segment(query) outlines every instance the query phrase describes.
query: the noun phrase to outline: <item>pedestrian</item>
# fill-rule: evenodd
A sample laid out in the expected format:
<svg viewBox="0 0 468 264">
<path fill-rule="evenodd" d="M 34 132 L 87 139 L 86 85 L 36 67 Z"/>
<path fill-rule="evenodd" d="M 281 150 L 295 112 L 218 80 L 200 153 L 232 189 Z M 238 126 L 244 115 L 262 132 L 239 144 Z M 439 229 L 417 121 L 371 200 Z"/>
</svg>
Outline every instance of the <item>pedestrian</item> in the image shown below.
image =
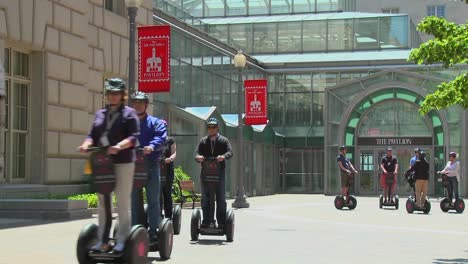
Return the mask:
<svg viewBox="0 0 468 264">
<path fill-rule="evenodd" d="M 176 143 L 174 137 L 167 137 L 164 149 L 163 154 L 164 169 L 166 170 L 166 178 L 165 182 L 162 187 L 162 191 L 160 204 L 161 206 L 161 210 L 164 210 L 164 217 L 172 219 L 172 210 L 173 206 L 172 193 L 172 188 L 175 175 L 174 174 L 174 162 L 177 156 L 176 149 Z M 163 122 L 167 128 L 167 123 L 164 119 Z"/>
<path fill-rule="evenodd" d="M 352 180 L 350 177 L 354 177 L 353 175 L 357 173 L 357 171 L 354 167 L 351 162 L 346 156 L 347 151 L 347 147 L 346 146 L 342 146 L 339 148 L 340 152 L 337 158 L 337 162 L 340 170 L 341 178 L 341 192 L 344 198 L 345 196 L 346 198 L 346 202 L 347 204 L 349 200 L 349 196 L 350 180 Z"/>
<path fill-rule="evenodd" d="M 426 159 L 426 153 L 421 150 L 419 154 L 419 158 L 416 162 L 410 169 L 410 171 L 414 172 L 415 176 L 415 198 L 417 207 L 423 208 L 426 200 L 427 200 L 428 183 L 429 177 L 429 163 Z"/>
<path fill-rule="evenodd" d="M 217 118 L 209 118 L 206 123 L 208 135 L 202 138 L 197 148 L 196 153 L 195 160 L 200 163 L 205 161 L 208 158 L 215 158 L 220 163 L 219 172 L 219 181 L 216 187 L 216 218 L 218 222 L 218 228 L 224 229 L 226 214 L 226 210 L 227 206 L 226 201 L 225 178 L 226 161 L 233 156 L 231 145 L 228 139 L 219 133 L 219 124 Z M 216 227 L 216 222 L 214 218 L 214 201 L 210 201 L 210 195 L 207 181 L 202 181 L 202 204 L 203 218 L 202 227 Z"/>
<path fill-rule="evenodd" d="M 138 137 L 138 141 L 143 149 L 145 155 L 145 163 L 148 173 L 148 179 L 145 185 L 148 207 L 147 211 L 149 226 L 148 234 L 151 243 L 158 241 L 157 232 L 160 221 L 160 175 L 159 158 L 162 154 L 167 135 L 166 134 L 166 128 L 162 120 L 149 114 L 147 111 L 149 104 L 149 97 L 144 92 L 136 92 L 131 97 L 131 101 L 140 121 L 140 133 Z M 139 214 L 141 199 L 139 194 L 140 190 L 134 189 L 132 193 L 132 221 L 134 225 L 139 224 Z"/>
<path fill-rule="evenodd" d="M 447 188 L 449 200 L 449 204 L 452 205 L 453 194 L 455 194 L 455 197 L 456 201 L 459 197 L 459 195 L 458 184 L 460 180 L 460 164 L 458 160 L 457 162 L 457 154 L 454 152 L 450 152 L 449 155 L 449 160 L 446 165 L 444 169 L 442 171 L 438 171 L 437 173 L 444 174 L 448 176 L 448 188 Z"/>
<path fill-rule="evenodd" d="M 88 149 L 93 146 L 102 147 L 107 147 L 107 154 L 112 157 L 116 182 L 114 191 L 117 199 L 117 210 L 119 221 L 119 227 L 116 238 L 116 244 L 112 250 L 115 252 L 123 252 L 126 241 L 130 231 L 130 217 L 131 193 L 132 189 L 135 164 L 135 152 L 134 148 L 137 143 L 137 138 L 139 134 L 139 123 L 137 115 L 134 109 L 125 106 L 127 99 L 127 94 L 126 85 L 124 81 L 118 78 L 105 79 L 104 88 L 108 103 L 105 108 L 101 109 L 96 112 L 94 121 L 89 135 L 79 147 L 79 152 L 86 153 Z M 90 250 L 106 252 L 110 250 L 110 245 L 108 243 L 111 220 L 106 212 L 111 210 L 110 195 L 98 194 L 98 219 L 99 223 L 98 232 L 99 241 Z"/>
<path fill-rule="evenodd" d="M 394 199 L 392 195 L 396 192 L 395 191 L 397 180 L 396 176 L 398 172 L 398 161 L 396 157 L 392 155 L 392 148 L 387 146 L 386 152 L 386 156 L 383 157 L 380 163 L 380 167 L 382 171 L 380 182 L 384 192 L 384 199 L 385 197 L 384 203 L 394 203 Z M 392 182 L 391 184 L 390 193 L 388 193 L 388 186 L 387 182 Z M 387 177 L 393 177 L 393 182 Z"/>
</svg>

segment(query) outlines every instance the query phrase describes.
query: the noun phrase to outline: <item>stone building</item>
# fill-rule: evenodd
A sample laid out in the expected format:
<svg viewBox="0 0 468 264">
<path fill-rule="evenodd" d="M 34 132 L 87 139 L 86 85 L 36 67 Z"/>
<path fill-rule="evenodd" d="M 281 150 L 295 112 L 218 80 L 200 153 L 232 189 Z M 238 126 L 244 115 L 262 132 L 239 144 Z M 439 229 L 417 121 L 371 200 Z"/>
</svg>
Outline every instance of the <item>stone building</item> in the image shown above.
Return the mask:
<svg viewBox="0 0 468 264">
<path fill-rule="evenodd" d="M 83 185 L 73 185 L 83 182 L 83 172 L 84 157 L 76 152 L 76 148 L 88 133 L 94 112 L 103 106 L 102 85 L 105 78 L 115 76 L 126 79 L 128 75 L 129 27 L 124 1 L 114 0 L 0 0 L 0 57 L 4 61 L 5 71 L 6 105 L 5 121 L 5 131 L 0 138 L 5 140 L 1 147 L 5 155 L 4 164 L 4 174 L 0 179 L 0 198 L 22 196 L 20 197 L 44 195 L 49 191 L 53 193 L 70 192 Z M 153 24 L 152 13 L 153 4 L 151 0 L 144 0 L 136 18 L 137 24 Z M 4 89 L 0 89 L 1 96 Z"/>
</svg>

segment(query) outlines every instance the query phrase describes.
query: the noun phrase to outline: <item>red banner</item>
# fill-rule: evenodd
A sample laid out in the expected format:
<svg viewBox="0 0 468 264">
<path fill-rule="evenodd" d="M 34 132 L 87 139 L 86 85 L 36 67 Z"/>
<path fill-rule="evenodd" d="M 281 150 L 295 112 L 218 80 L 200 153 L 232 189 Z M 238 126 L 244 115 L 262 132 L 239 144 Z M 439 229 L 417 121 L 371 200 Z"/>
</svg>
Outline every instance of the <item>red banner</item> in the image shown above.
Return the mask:
<svg viewBox="0 0 468 264">
<path fill-rule="evenodd" d="M 259 80 L 244 80 L 245 94 L 245 110 L 246 108 L 245 123 L 247 125 L 256 125 L 267 124 L 268 117 L 267 106 L 267 79 L 263 79 Z"/>
<path fill-rule="evenodd" d="M 166 25 L 159 26 L 144 26 L 138 27 L 138 59 L 139 63 L 138 72 L 138 90 L 147 93 L 166 92 L 170 92 L 170 26 Z"/>
</svg>

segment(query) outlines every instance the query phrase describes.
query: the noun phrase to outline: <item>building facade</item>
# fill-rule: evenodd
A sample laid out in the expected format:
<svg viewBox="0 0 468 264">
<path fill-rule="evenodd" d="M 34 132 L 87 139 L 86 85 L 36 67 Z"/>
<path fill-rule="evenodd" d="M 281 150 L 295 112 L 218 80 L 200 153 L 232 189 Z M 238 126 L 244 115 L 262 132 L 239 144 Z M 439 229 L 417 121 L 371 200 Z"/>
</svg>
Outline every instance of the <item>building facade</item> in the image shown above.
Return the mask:
<svg viewBox="0 0 468 264">
<path fill-rule="evenodd" d="M 0 179 L 0 197 L 17 197 L 17 189 L 8 187 L 19 184 L 38 187 L 21 190 L 21 196 L 33 196 L 42 195 L 50 190 L 55 192 L 68 191 L 87 181 L 82 173 L 85 160 L 85 156 L 78 154 L 76 148 L 88 133 L 95 111 L 103 106 L 103 82 L 106 77 L 115 76 L 126 79 L 128 75 L 128 20 L 125 13 L 124 1 L 102 0 L 79 1 L 61 0 L 23 0 L 17 1 L 1 0 L 0 5 L 0 56 L 4 62 L 6 97 L 4 110 L 5 130 L 1 137 L 3 141 L 4 166 L 3 175 Z M 146 0 L 138 11 L 137 22 L 142 25 L 153 23 L 152 14 L 153 2 Z"/>
<path fill-rule="evenodd" d="M 443 191 L 434 174 L 445 163 L 448 151 L 458 151 L 463 165 L 467 163 L 468 115 L 465 110 L 455 107 L 421 116 L 417 110 L 425 95 L 435 90 L 437 85 L 467 71 L 466 65 L 444 70 L 440 65 L 419 66 L 406 61 L 411 49 L 420 46 L 421 36 L 415 29 L 417 18 L 402 10 L 382 10 L 384 1 L 363 6 L 360 0 L 296 0 L 238 1 L 230 0 L 208 1 L 185 1 L 144 0 L 136 21 L 140 24 L 171 24 L 171 92 L 153 95 L 153 104 L 156 115 L 169 121 L 169 134 L 175 137 L 178 147 L 177 163 L 197 182 L 200 168 L 193 161 L 194 149 L 205 132 L 204 120 L 214 115 L 222 121 L 222 133 L 230 137 L 235 156 L 229 163 L 227 187 L 229 196 L 236 196 L 239 171 L 236 158 L 239 140 L 236 135 L 239 91 L 238 72 L 233 65 L 233 58 L 240 48 L 246 53 L 248 64 L 241 72 L 243 79 L 268 79 L 269 123 L 265 126 L 244 126 L 245 158 L 243 170 L 246 191 L 249 196 L 279 193 L 336 193 L 340 184 L 335 161 L 339 146 L 346 143 L 350 148 L 349 154 L 359 171 L 354 188 L 357 194 L 370 195 L 380 194 L 378 162 L 386 146 L 392 145 L 401 163 L 399 194 L 409 193 L 402 177 L 414 147 L 427 149 L 431 165 L 431 195 Z M 85 185 L 86 179 L 82 172 L 85 157 L 75 151 L 87 133 L 95 111 L 103 106 L 102 85 L 104 79 L 111 76 L 128 77 L 128 24 L 123 0 L 92 0 L 86 1 L 54 0 L 14 1 L 0 1 L 0 57 L 4 59 L 6 87 L 4 143 L 4 176 L 0 178 L 0 197 L 14 197 L 7 188 L 18 183 L 32 185 L 48 193 L 71 192 Z M 468 193 L 468 182 L 462 176 L 461 193 Z M 446 4 L 445 14 L 451 13 L 452 4 Z M 466 166 L 462 166 L 463 175 L 467 175 Z M 423 7 L 414 5 L 412 11 Z"/>
</svg>

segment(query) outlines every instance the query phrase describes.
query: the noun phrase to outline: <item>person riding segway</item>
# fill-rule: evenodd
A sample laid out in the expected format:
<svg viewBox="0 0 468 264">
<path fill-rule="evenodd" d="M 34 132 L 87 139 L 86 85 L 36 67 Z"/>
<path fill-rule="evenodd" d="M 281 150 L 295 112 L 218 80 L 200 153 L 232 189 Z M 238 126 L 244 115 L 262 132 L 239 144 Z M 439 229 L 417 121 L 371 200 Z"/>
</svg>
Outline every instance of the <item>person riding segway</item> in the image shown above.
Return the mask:
<svg viewBox="0 0 468 264">
<path fill-rule="evenodd" d="M 414 197 L 412 196 L 409 197 L 406 203 L 406 209 L 408 213 L 412 213 L 415 211 L 421 211 L 428 215 L 431 209 L 431 205 L 426 195 L 427 194 L 427 190 L 429 175 L 429 163 L 426 159 L 426 153 L 421 150 L 419 154 L 419 158 L 411 168 L 405 172 L 405 177 L 407 178 L 408 182 L 413 188 L 414 192 Z M 414 178 L 411 177 L 412 172 L 414 172 Z M 411 181 L 408 180 L 411 179 Z"/>
<path fill-rule="evenodd" d="M 460 163 L 456 159 L 458 155 L 454 152 L 449 152 L 449 160 L 445 167 L 442 171 L 436 172 L 441 175 L 440 179 L 444 185 L 446 197 L 440 202 L 440 207 L 443 212 L 447 212 L 450 210 L 456 210 L 457 213 L 462 213 L 465 208 L 465 204 L 463 200 L 459 196 L 458 186 L 460 175 Z M 455 194 L 455 200 L 453 203 L 453 194 Z"/>
<path fill-rule="evenodd" d="M 160 167 L 161 193 L 160 202 L 161 214 L 160 214 L 162 218 L 167 218 L 172 219 L 173 223 L 174 230 L 174 234 L 176 235 L 180 234 L 181 224 L 181 215 L 182 211 L 180 205 L 173 206 L 173 201 L 172 197 L 174 178 L 174 161 L 176 158 L 176 143 L 174 137 L 167 137 L 164 148 L 163 153 L 160 160 Z M 162 120 L 165 125 L 167 130 L 167 122 L 164 120 Z"/>
<path fill-rule="evenodd" d="M 355 175 L 357 171 L 352 164 L 350 160 L 346 157 L 347 147 L 342 145 L 340 148 L 340 153 L 337 158 L 337 162 L 341 173 L 341 195 L 338 195 L 335 197 L 334 204 L 337 209 L 342 209 L 343 207 L 347 207 L 352 210 L 356 208 L 357 204 L 357 200 L 354 196 L 349 194 L 349 188 L 354 182 Z"/>
<path fill-rule="evenodd" d="M 137 163 L 142 167 L 141 170 L 146 171 L 148 178 L 145 184 L 146 193 L 148 205 L 146 213 L 143 210 L 143 193 L 141 189 L 134 188 L 132 194 L 132 220 L 134 224 L 141 224 L 148 227 L 149 245 L 150 251 L 159 251 L 160 256 L 164 259 L 170 258 L 173 244 L 173 222 L 169 219 L 164 219 L 160 222 L 160 182 L 159 157 L 161 156 L 167 136 L 165 124 L 159 119 L 147 113 L 149 102 L 148 96 L 142 92 L 137 92 L 131 95 L 131 101 L 140 121 L 140 133 L 138 136 L 138 140 L 142 148 L 142 154 L 144 158 L 144 162 Z"/>
<path fill-rule="evenodd" d="M 383 189 L 383 195 L 380 195 L 379 200 L 379 207 L 383 209 L 383 206 L 394 206 L 397 210 L 399 206 L 399 200 L 398 195 L 394 195 L 395 191 L 397 177 L 396 177 L 398 170 L 398 162 L 396 157 L 392 156 L 392 148 L 387 146 L 386 152 L 386 156 L 383 157 L 380 163 L 380 167 L 383 172 L 381 175 L 381 179 L 380 182 Z"/>
<path fill-rule="evenodd" d="M 225 235 L 228 242 L 233 241 L 234 229 L 234 214 L 232 209 L 227 210 L 225 190 L 225 180 L 226 160 L 230 159 L 233 155 L 231 145 L 227 138 L 219 134 L 219 124 L 217 118 L 209 118 L 206 123 L 208 132 L 208 136 L 202 138 L 196 151 L 195 161 L 202 164 L 201 174 L 202 192 L 202 209 L 203 219 L 199 209 L 195 209 L 192 214 L 191 225 L 191 237 L 194 241 L 198 240 L 199 234 L 206 235 L 216 235 L 221 236 Z M 217 225 L 214 218 L 215 212 L 215 199 L 216 201 L 216 215 Z"/>
<path fill-rule="evenodd" d="M 96 112 L 92 128 L 88 136 L 78 148 L 81 153 L 93 152 L 90 158 L 94 183 L 98 193 L 99 225 L 91 224 L 86 225 L 81 231 L 77 243 L 77 257 L 80 264 L 108 261 L 123 263 L 146 263 L 148 250 L 148 239 L 145 229 L 141 225 L 130 226 L 130 199 L 133 181 L 135 151 L 134 149 L 139 131 L 139 122 L 135 111 L 125 105 L 127 95 L 125 82 L 117 78 L 105 79 L 104 84 L 108 105 L 104 108 Z M 116 194 L 117 200 L 117 212 L 120 223 L 120 227 L 114 238 L 109 237 L 112 224 L 111 205 L 111 194 L 113 190 Z"/>
</svg>

